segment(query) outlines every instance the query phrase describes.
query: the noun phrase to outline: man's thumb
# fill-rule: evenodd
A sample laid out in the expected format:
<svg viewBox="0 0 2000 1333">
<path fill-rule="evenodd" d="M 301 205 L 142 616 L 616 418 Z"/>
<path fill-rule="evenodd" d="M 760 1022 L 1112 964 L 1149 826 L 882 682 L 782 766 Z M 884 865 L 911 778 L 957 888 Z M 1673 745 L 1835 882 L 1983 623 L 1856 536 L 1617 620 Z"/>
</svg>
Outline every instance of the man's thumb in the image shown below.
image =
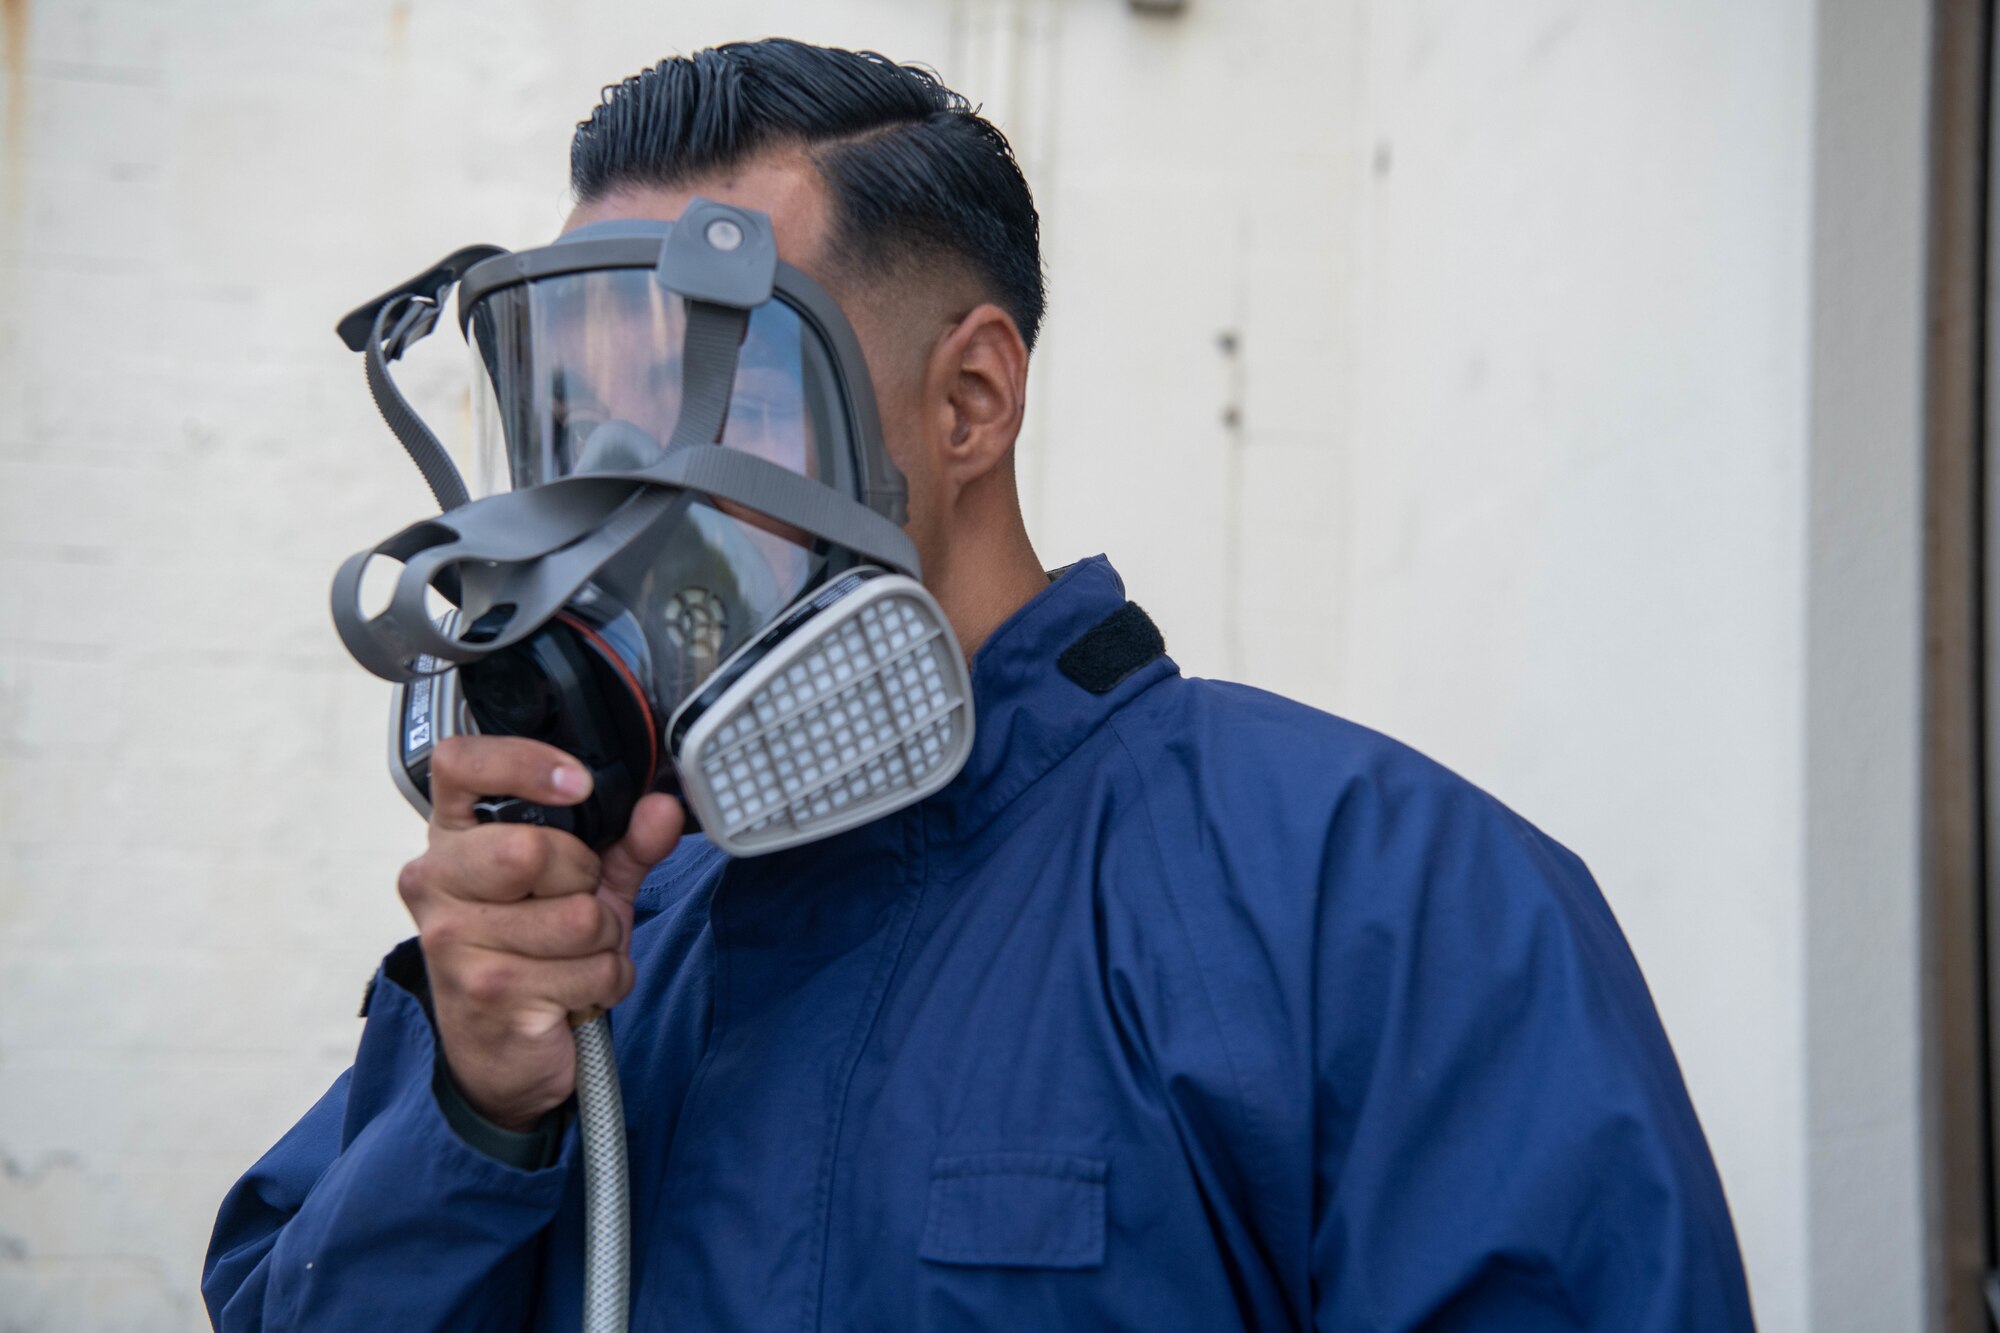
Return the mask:
<svg viewBox="0 0 2000 1333">
<path fill-rule="evenodd" d="M 603 853 L 601 862 L 604 887 L 628 902 L 632 900 L 648 872 L 671 852 L 681 836 L 685 823 L 684 809 L 677 800 L 663 793 L 650 793 L 637 802 L 624 837 Z"/>
</svg>

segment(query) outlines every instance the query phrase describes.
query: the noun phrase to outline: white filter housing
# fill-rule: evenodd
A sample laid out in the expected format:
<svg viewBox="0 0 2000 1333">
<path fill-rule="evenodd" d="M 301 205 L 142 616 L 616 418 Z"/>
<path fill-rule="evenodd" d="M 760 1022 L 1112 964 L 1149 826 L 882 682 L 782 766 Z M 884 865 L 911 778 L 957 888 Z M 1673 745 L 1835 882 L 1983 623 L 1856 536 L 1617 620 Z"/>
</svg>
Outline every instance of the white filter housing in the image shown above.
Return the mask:
<svg viewBox="0 0 2000 1333">
<path fill-rule="evenodd" d="M 749 856 L 810 842 L 866 823 L 921 800 L 953 779 L 969 755 L 973 734 L 970 679 L 964 657 L 940 607 L 918 581 L 898 573 L 869 578 L 772 645 L 689 728 L 676 755 L 685 799 L 711 841 L 732 855 Z"/>
</svg>

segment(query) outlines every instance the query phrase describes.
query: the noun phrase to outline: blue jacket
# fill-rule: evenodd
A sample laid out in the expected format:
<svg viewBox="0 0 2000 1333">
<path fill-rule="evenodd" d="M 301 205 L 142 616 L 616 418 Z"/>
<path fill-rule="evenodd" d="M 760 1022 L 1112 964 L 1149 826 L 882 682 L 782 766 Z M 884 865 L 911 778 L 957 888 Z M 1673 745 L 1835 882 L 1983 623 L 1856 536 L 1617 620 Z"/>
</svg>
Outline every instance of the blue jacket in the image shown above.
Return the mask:
<svg viewBox="0 0 2000 1333">
<path fill-rule="evenodd" d="M 612 1015 L 631 1137 L 634 1331 L 992 1329 L 1681 1330 L 1724 1333 L 1753 1326 L 1732 1226 L 1709 1153 L 1642 977 L 1584 865 L 1495 800 L 1410 750 L 1351 724 L 1243 686 L 1181 678 L 1102 557 L 1074 565 L 990 638 L 974 659 L 977 742 L 964 773 L 924 804 L 819 845 L 738 862 L 693 837 L 650 876 L 637 901 L 637 989 Z M 354 1065 L 225 1198 L 209 1253 L 203 1292 L 221 1329 L 575 1329 L 580 1311 L 581 1187 L 574 1132 L 553 1168 L 520 1171 L 467 1146 L 444 1121 L 432 1089 L 434 1038 L 418 995 L 390 969 L 376 984 Z"/>
</svg>

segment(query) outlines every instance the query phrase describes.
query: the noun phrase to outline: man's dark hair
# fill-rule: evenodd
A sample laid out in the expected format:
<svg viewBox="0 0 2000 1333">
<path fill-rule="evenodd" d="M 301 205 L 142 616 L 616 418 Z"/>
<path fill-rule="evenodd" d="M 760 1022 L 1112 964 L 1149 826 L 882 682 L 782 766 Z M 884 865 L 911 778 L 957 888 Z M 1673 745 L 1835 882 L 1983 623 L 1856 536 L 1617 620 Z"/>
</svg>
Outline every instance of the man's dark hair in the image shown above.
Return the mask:
<svg viewBox="0 0 2000 1333">
<path fill-rule="evenodd" d="M 667 60 L 604 90 L 601 103 L 577 129 L 571 151 L 572 187 L 584 204 L 629 186 L 681 187 L 711 171 L 736 165 L 766 148 L 797 144 L 817 166 L 834 205 L 833 263 L 857 274 L 893 270 L 909 262 L 953 258 L 968 266 L 1032 348 L 1045 307 L 1038 218 L 1030 192 L 1004 135 L 928 69 L 895 63 L 879 55 L 770 39 L 730 44 Z"/>
</svg>

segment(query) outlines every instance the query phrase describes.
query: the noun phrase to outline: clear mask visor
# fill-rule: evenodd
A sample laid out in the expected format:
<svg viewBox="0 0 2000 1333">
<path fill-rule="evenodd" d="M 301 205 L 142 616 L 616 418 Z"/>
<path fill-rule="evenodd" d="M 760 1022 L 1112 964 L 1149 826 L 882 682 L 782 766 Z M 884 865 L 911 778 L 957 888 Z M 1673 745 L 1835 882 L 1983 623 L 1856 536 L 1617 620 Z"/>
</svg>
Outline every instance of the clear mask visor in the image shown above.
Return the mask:
<svg viewBox="0 0 2000 1333">
<path fill-rule="evenodd" d="M 687 310 L 681 298 L 660 285 L 651 269 L 632 267 L 564 274 L 504 287 L 482 298 L 472 312 L 467 331 L 472 363 L 475 496 L 539 484 L 568 475 L 589 458 L 588 443 L 596 428 L 612 420 L 630 423 L 662 446 L 671 438 L 680 413 Z M 721 445 L 753 453 L 803 475 L 841 487 L 831 462 L 847 446 L 828 359 L 796 312 L 776 298 L 752 310 L 739 358 Z"/>
</svg>

